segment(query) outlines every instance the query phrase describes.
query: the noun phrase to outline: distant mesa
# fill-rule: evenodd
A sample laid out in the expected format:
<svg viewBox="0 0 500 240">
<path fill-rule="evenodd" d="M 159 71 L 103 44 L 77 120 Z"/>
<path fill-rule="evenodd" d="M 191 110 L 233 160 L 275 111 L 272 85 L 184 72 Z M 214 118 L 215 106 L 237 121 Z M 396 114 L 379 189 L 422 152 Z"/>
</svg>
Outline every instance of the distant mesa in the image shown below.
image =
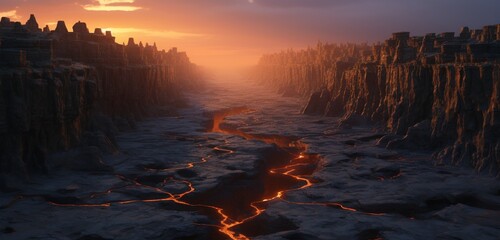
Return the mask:
<svg viewBox="0 0 500 240">
<path fill-rule="evenodd" d="M 99 35 L 104 35 L 101 28 L 95 28 L 94 34 Z"/>
<path fill-rule="evenodd" d="M 40 31 L 39 26 L 34 15 L 35 14 L 31 14 L 29 20 L 25 23 L 26 28 L 32 32 L 38 32 Z"/>
<path fill-rule="evenodd" d="M 86 23 L 78 21 L 78 22 L 73 25 L 73 32 L 78 33 L 85 34 L 89 34 L 89 31 L 87 27 Z"/>
<path fill-rule="evenodd" d="M 11 23 L 10 18 L 6 17 L 2 17 L 0 21 L 0 26 L 5 27 L 9 26 Z"/>
<path fill-rule="evenodd" d="M 153 47 L 148 44 L 144 45 L 140 40 L 138 45 L 132 37 L 128 40 L 128 44 L 124 46 L 115 42 L 115 38 L 110 30 L 105 32 L 100 28 L 96 28 L 91 34 L 85 22 L 79 21 L 73 24 L 72 28 L 73 32 L 68 31 L 65 21 L 61 20 L 57 22 L 55 29 L 51 30 L 48 25 L 40 29 L 36 17 L 32 13 L 24 25 L 19 22 L 13 22 L 7 17 L 2 17 L 0 23 L 0 40 L 3 42 L 0 48 L 4 56 L 10 56 L 0 58 L 6 64 L 12 66 L 24 66 L 29 63 L 32 64 L 43 64 L 52 62 L 56 58 L 66 58 L 88 63 L 93 63 L 101 61 L 109 61 L 114 62 L 119 65 L 134 64 L 139 64 L 145 61 L 152 62 L 160 62 L 171 58 L 171 56 L 182 56 L 186 58 L 185 62 L 189 61 L 186 54 L 181 52 L 177 52 L 176 47 L 169 51 L 158 51 L 155 43 Z M 108 56 L 101 56 L 105 52 Z M 101 49 L 96 48 L 99 44 Z"/>
<path fill-rule="evenodd" d="M 471 32 L 469 28 L 470 27 L 463 27 L 460 32 L 460 38 L 463 39 L 470 39 L 471 37 Z"/>
<path fill-rule="evenodd" d="M 135 46 L 136 45 L 135 42 L 134 38 L 130 37 L 132 38 L 129 38 L 127 46 Z"/>
<path fill-rule="evenodd" d="M 58 21 L 57 24 L 55 31 L 57 33 L 68 33 L 68 30 L 64 21 Z"/>
</svg>

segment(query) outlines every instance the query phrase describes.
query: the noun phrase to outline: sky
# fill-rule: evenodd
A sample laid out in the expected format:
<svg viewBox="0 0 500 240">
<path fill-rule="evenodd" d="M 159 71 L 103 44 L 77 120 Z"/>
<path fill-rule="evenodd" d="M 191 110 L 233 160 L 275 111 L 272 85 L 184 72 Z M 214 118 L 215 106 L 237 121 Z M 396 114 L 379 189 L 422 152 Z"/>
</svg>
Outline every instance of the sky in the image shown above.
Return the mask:
<svg viewBox="0 0 500 240">
<path fill-rule="evenodd" d="M 392 32 L 409 31 L 414 35 L 422 35 L 429 32 L 458 32 L 462 25 L 480 29 L 483 25 L 500 24 L 500 0 L 295 0 L 42 0 L 0 0 L 0 16 L 7 16 L 14 20 L 25 22 L 31 13 L 35 14 L 41 27 L 47 25 L 54 30 L 57 20 L 64 20 L 69 30 L 76 21 L 84 21 L 92 32 L 97 26 L 111 31 L 119 43 L 127 42 L 128 37 L 135 37 L 136 42 L 156 43 L 159 48 L 168 50 L 172 47 L 177 47 L 182 51 L 187 51 L 192 61 L 200 65 L 222 71 L 255 65 L 262 54 L 290 48 L 298 49 L 313 45 L 319 41 L 332 43 L 361 42 L 374 43 L 388 38 Z"/>
</svg>

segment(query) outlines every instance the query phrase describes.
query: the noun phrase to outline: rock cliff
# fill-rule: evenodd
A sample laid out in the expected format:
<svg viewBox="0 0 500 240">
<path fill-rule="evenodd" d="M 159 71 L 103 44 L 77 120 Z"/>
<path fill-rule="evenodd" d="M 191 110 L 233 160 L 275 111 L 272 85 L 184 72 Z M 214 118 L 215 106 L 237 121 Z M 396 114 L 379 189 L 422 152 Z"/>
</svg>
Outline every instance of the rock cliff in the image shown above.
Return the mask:
<svg viewBox="0 0 500 240">
<path fill-rule="evenodd" d="M 50 31 L 46 26 L 43 32 L 39 27 L 33 14 L 25 25 L 11 21 L 7 18 L 2 18 L 0 25 L 0 174 L 12 174 L 26 176 L 33 172 L 43 172 L 47 170 L 46 154 L 61 150 L 66 150 L 76 146 L 93 146 L 103 151 L 113 151 L 113 137 L 117 130 L 130 127 L 134 122 L 147 114 L 150 106 L 173 106 L 179 99 L 179 92 L 199 85 L 201 73 L 184 52 L 178 52 L 176 48 L 166 51 L 159 51 L 156 46 L 137 44 L 131 39 L 128 45 L 117 44 L 111 32 L 103 33 L 100 28 L 90 33 L 85 23 L 79 22 L 73 26 L 73 32 L 69 32 L 64 22 L 59 20 L 56 30 Z"/>
<path fill-rule="evenodd" d="M 319 44 L 315 47 L 300 51 L 290 51 L 262 56 L 253 76 L 258 80 L 273 86 L 283 92 L 295 92 L 304 96 L 312 93 L 309 102 L 303 112 L 307 114 L 321 114 L 349 119 L 361 117 L 381 124 L 390 134 L 380 139 L 379 144 L 390 148 L 427 149 L 436 151 L 435 157 L 441 161 L 470 164 L 478 169 L 487 169 L 497 172 L 500 168 L 500 123 L 499 119 L 500 89 L 500 25 L 487 26 L 480 30 L 471 30 L 465 26 L 457 37 L 454 33 L 428 34 L 423 37 L 411 37 L 409 32 L 394 33 L 391 38 L 382 43 L 372 45 L 360 44 L 339 45 L 331 44 Z"/>
</svg>

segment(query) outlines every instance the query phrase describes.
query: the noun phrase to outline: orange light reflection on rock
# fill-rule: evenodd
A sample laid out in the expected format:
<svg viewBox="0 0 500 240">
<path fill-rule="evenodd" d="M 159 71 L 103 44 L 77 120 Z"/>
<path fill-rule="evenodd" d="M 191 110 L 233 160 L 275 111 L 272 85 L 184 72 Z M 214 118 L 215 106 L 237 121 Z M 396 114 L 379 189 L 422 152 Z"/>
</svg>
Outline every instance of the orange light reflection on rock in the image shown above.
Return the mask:
<svg viewBox="0 0 500 240">
<path fill-rule="evenodd" d="M 274 174 L 280 174 L 294 178 L 298 181 L 305 182 L 300 187 L 276 192 L 272 197 L 265 198 L 261 200 L 253 202 L 249 205 L 255 210 L 252 215 L 241 220 L 229 224 L 224 220 L 221 221 L 222 227 L 218 230 L 234 240 L 248 239 L 248 237 L 230 230 L 230 229 L 247 222 L 265 212 L 265 208 L 257 206 L 263 203 L 279 199 L 283 199 L 284 194 L 287 192 L 306 188 L 312 186 L 311 181 L 301 176 L 292 174 L 299 167 L 313 163 L 317 165 L 319 158 L 307 153 L 307 145 L 299 141 L 290 137 L 275 135 L 265 135 L 249 134 L 237 129 L 222 128 L 220 125 L 227 116 L 252 112 L 254 110 L 244 107 L 240 107 L 212 113 L 213 115 L 213 123 L 209 131 L 214 132 L 235 135 L 242 137 L 248 140 L 256 140 L 264 142 L 268 144 L 273 144 L 285 150 L 289 148 L 295 148 L 299 153 L 294 160 L 299 159 L 304 163 L 294 163 L 293 160 L 288 164 L 279 168 L 269 170 L 269 173 Z M 218 211 L 225 220 L 228 217 L 222 210 Z"/>
<path fill-rule="evenodd" d="M 258 205 L 278 199 L 289 204 L 304 205 L 333 206 L 345 211 L 358 212 L 356 209 L 345 206 L 339 203 L 293 202 L 283 198 L 285 193 L 307 188 L 314 184 L 309 179 L 299 174 L 293 174 L 302 167 L 313 164 L 317 166 L 320 160 L 319 156 L 307 153 L 307 145 L 297 140 L 290 137 L 273 135 L 265 135 L 249 134 L 237 129 L 222 128 L 220 125 L 226 117 L 237 114 L 248 113 L 254 111 L 245 107 L 241 107 L 213 113 L 213 124 L 209 131 L 240 136 L 248 140 L 256 140 L 264 142 L 268 144 L 274 144 L 279 147 L 285 149 L 290 148 L 294 148 L 298 150 L 297 156 L 286 165 L 282 167 L 269 170 L 270 174 L 279 174 L 294 178 L 298 181 L 304 183 L 299 187 L 276 192 L 272 197 L 265 198 L 261 200 L 253 202 L 249 205 L 256 211 L 252 215 L 241 220 L 228 224 L 229 217 L 221 210 L 217 212 L 224 218 L 221 222 L 222 227 L 218 230 L 234 240 L 248 239 L 248 237 L 230 230 L 230 229 L 247 222 L 265 212 L 265 208 L 258 207 Z M 382 213 L 364 213 L 375 216 L 385 215 Z"/>
<path fill-rule="evenodd" d="M 304 175 L 299 174 L 301 168 L 313 165 L 316 167 L 319 163 L 320 159 L 319 155 L 307 153 L 307 145 L 294 138 L 290 137 L 275 135 L 265 135 L 249 134 L 237 129 L 222 128 L 220 125 L 224 120 L 228 116 L 252 112 L 253 111 L 245 107 L 240 107 L 213 113 L 212 119 L 213 123 L 208 129 L 209 132 L 213 132 L 240 136 L 248 140 L 256 140 L 264 142 L 268 144 L 274 144 L 284 150 L 289 150 L 296 156 L 285 165 L 277 168 L 267 170 L 271 174 L 278 174 L 293 178 L 298 182 L 304 183 L 298 187 L 284 190 L 280 190 L 260 200 L 252 202 L 249 206 L 255 210 L 251 215 L 240 220 L 236 220 L 228 215 L 222 207 L 202 204 L 191 204 L 180 199 L 197 190 L 189 180 L 180 180 L 172 178 L 166 178 L 163 182 L 163 186 L 170 180 L 176 182 L 185 184 L 188 189 L 181 193 L 174 194 L 161 188 L 142 184 L 137 179 L 131 179 L 121 175 L 117 175 L 119 179 L 132 184 L 120 187 L 120 188 L 132 186 L 149 189 L 167 196 L 163 198 L 126 200 L 92 204 L 63 204 L 51 202 L 50 203 L 57 206 L 76 207 L 109 207 L 113 204 L 123 204 L 163 202 L 170 201 L 180 205 L 202 208 L 211 209 L 219 215 L 220 219 L 220 225 L 198 224 L 213 227 L 217 227 L 219 231 L 231 239 L 236 240 L 248 240 L 248 237 L 230 229 L 247 222 L 262 214 L 267 209 L 259 206 L 270 201 L 279 200 L 291 204 L 302 205 L 333 206 L 345 211 L 358 212 L 353 208 L 347 207 L 339 203 L 299 202 L 290 201 L 284 198 L 287 192 L 308 188 L 314 184 Z M 184 167 L 177 167 L 165 169 L 145 169 L 149 171 L 168 171 L 193 168 L 196 164 L 205 163 L 210 156 L 208 156 L 200 161 L 187 163 Z M 214 146 L 213 150 L 230 154 L 235 152 L 232 150 Z M 101 193 L 95 193 L 89 196 L 91 199 L 97 196 L 111 193 L 118 188 L 114 188 Z M 365 213 L 365 214 L 377 216 L 383 215 L 383 213 Z"/>
</svg>

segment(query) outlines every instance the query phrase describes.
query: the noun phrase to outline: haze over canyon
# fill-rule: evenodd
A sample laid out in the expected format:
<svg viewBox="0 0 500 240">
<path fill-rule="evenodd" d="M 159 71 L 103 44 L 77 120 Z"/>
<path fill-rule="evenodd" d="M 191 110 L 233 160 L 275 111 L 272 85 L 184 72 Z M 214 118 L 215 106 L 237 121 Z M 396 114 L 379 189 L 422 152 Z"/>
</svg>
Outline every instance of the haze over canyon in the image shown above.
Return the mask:
<svg viewBox="0 0 500 240">
<path fill-rule="evenodd" d="M 0 208 L 0 239 L 64 239 L 87 240 L 120 239 L 436 239 L 498 239 L 500 232 L 500 20 L 497 11 L 500 5 L 495 1 L 384 1 L 268 0 L 162 1 L 138 0 L 17 1 L 7 0 L 0 6 Z"/>
</svg>

